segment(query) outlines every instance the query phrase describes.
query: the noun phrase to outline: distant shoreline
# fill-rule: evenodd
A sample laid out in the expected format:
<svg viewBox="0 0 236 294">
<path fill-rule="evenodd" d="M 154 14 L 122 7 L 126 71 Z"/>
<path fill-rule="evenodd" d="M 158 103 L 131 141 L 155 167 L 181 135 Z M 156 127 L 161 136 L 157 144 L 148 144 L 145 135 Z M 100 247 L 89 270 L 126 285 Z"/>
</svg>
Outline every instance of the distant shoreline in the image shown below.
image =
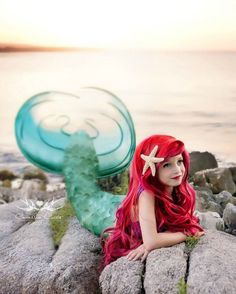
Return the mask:
<svg viewBox="0 0 236 294">
<path fill-rule="evenodd" d="M 67 47 L 49 47 L 31 46 L 17 46 L 1 45 L 0 43 L 0 53 L 22 52 L 62 52 L 71 51 L 97 51 L 101 49 L 93 48 L 85 48 Z"/>
</svg>

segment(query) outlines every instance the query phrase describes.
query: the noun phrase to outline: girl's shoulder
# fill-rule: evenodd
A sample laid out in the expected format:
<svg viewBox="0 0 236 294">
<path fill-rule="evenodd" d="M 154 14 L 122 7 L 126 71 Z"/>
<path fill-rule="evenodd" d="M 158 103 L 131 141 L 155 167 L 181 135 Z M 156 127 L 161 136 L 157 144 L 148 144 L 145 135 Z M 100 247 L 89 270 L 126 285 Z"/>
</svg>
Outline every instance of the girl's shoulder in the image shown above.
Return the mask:
<svg viewBox="0 0 236 294">
<path fill-rule="evenodd" d="M 138 196 L 139 198 L 142 194 L 143 197 L 145 195 L 147 197 L 151 197 L 149 196 L 154 197 L 154 193 L 150 190 L 144 189 L 142 189 L 142 192 L 141 190 Z"/>
</svg>

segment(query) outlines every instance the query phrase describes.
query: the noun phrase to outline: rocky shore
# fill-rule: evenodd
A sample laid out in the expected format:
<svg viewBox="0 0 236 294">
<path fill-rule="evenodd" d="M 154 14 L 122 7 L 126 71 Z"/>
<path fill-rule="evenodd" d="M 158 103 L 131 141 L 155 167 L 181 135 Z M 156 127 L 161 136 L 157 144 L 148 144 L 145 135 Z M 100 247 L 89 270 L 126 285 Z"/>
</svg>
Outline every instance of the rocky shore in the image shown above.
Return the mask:
<svg viewBox="0 0 236 294">
<path fill-rule="evenodd" d="M 119 259 L 105 268 L 100 275 L 98 268 L 102 257 L 100 244 L 98 238 L 80 226 L 67 202 L 65 187 L 62 178 L 51 180 L 50 176 L 33 167 L 25 166 L 17 169 L 10 169 L 1 162 L 0 181 L 0 293 L 129 293 L 234 293 L 236 289 L 234 274 L 236 270 L 235 262 L 236 246 L 236 167 L 232 165 L 228 167 L 218 167 L 218 163 L 213 155 L 207 152 L 191 152 L 191 165 L 189 180 L 196 191 L 196 206 L 195 213 L 199 216 L 201 224 L 207 231 L 197 244 L 191 245 L 193 240 L 170 247 L 151 251 L 145 263 L 128 261 L 125 257 Z M 104 189 L 112 189 L 122 194 L 127 187 L 128 172 L 99 182 L 100 186 Z"/>
</svg>

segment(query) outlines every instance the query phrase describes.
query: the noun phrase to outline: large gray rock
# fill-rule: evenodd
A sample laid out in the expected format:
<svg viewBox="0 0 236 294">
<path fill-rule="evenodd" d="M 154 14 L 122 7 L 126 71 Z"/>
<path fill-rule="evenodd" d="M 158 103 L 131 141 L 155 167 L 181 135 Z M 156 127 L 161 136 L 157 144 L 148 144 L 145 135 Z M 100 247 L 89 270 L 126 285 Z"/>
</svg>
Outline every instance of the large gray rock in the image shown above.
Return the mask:
<svg viewBox="0 0 236 294">
<path fill-rule="evenodd" d="M 0 205 L 0 240 L 12 234 L 17 231 L 23 226 L 29 222 L 33 219 L 35 215 L 35 211 L 31 210 L 32 211 L 22 210 L 18 207 L 22 207 L 22 201 L 18 200 L 9 204 Z"/>
<path fill-rule="evenodd" d="M 148 255 L 146 265 L 146 269 L 144 281 L 144 287 L 145 293 L 149 294 L 156 293 L 166 293 L 170 294 L 174 293 L 178 293 L 177 285 L 180 279 L 185 277 L 187 266 L 186 257 L 184 253 L 184 243 L 182 243 L 177 245 L 170 247 L 158 249 L 153 251 Z"/>
<path fill-rule="evenodd" d="M 223 216 L 224 221 L 227 228 L 227 230 L 226 231 L 235 235 L 236 235 L 236 206 L 231 203 L 228 203 L 224 211 Z"/>
<path fill-rule="evenodd" d="M 98 238 L 85 229 L 80 226 L 76 218 L 74 216 L 71 220 L 67 231 L 58 250 L 52 258 L 48 268 L 47 275 L 43 275 L 40 285 L 41 290 L 40 293 L 49 293 L 47 294 L 56 293 L 76 293 L 80 294 L 95 293 L 99 293 L 99 266 L 102 258 L 101 251 L 101 247 Z"/>
<path fill-rule="evenodd" d="M 208 152 L 203 152 L 195 151 L 190 153 L 190 168 L 189 175 L 190 177 L 194 175 L 194 173 L 198 172 L 199 171 L 208 169 L 217 168 L 218 166 L 217 162 L 215 158 L 212 154 Z"/>
<path fill-rule="evenodd" d="M 24 220 L 18 217 L 16 222 L 10 221 L 17 209 L 13 207 L 20 202 L 13 203 L 0 206 L 2 213 L 5 209 L 4 217 L 0 217 L 0 227 L 4 226 L 4 231 L 1 236 L 0 243 L 0 293 L 27 293 L 31 294 L 38 293 L 97 293 L 99 287 L 98 278 L 98 274 L 99 263 L 101 259 L 101 250 L 98 238 L 80 226 L 76 218 L 71 218 L 68 229 L 62 240 L 57 251 L 54 246 L 49 220 L 51 216 L 52 212 L 47 210 L 41 210 L 31 219 L 24 218 Z M 60 206 L 65 199 L 63 199 L 56 204 Z"/>
<path fill-rule="evenodd" d="M 236 186 L 233 180 L 232 175 L 232 174 L 228 168 L 216 168 L 214 169 L 210 169 L 197 172 L 194 174 L 193 181 L 195 186 L 198 186 L 210 188 L 214 194 L 221 193 L 219 192 L 225 191 L 223 190 L 230 192 L 232 195 L 236 190 Z"/>
<path fill-rule="evenodd" d="M 223 209 L 226 207 L 227 203 L 233 203 L 234 201 L 234 197 L 227 191 L 223 191 L 218 194 L 214 194 L 213 197 L 216 203 L 220 205 Z"/>
<path fill-rule="evenodd" d="M 194 187 L 194 188 L 196 192 L 196 207 L 195 205 L 196 210 L 201 211 L 207 211 L 209 208 L 209 202 L 214 200 L 212 191 L 209 188 L 205 187 Z"/>
<path fill-rule="evenodd" d="M 99 238 L 80 226 L 76 218 L 71 218 L 68 229 L 62 240 L 58 250 L 54 247 L 49 220 L 52 212 L 41 208 L 38 212 L 18 211 L 19 201 L 0 206 L 0 228 L 2 229 L 0 237 L 0 293 L 23 293 L 27 294 L 42 293 L 46 294 L 61 293 L 80 293 L 84 294 L 91 293 L 145 293 L 178 293 L 177 285 L 181 277 L 185 278 L 188 285 L 188 293 L 233 293 L 236 288 L 236 281 L 234 275 L 236 268 L 235 262 L 236 250 L 236 237 L 223 232 L 207 230 L 193 251 L 187 254 L 183 243 L 171 247 L 154 250 L 149 254 L 145 265 L 139 261 L 129 261 L 125 256 L 107 266 L 100 275 L 98 271 L 102 256 Z M 59 208 L 64 199 L 56 203 Z"/>
<path fill-rule="evenodd" d="M 56 191 L 49 192 L 36 190 L 30 191 L 33 193 L 23 193 L 21 189 L 13 189 L 2 187 L 0 187 L 0 201 L 2 198 L 3 202 L 4 202 L 8 203 L 19 200 L 31 199 L 43 201 L 54 199 L 58 199 L 67 197 L 67 194 L 65 189 L 63 189 Z"/>
<path fill-rule="evenodd" d="M 234 167 L 229 167 L 230 170 L 232 174 L 233 181 L 236 183 L 236 166 L 232 166 Z"/>
<path fill-rule="evenodd" d="M 217 212 L 208 211 L 204 212 L 196 211 L 195 212 L 194 214 L 199 217 L 200 221 L 200 225 L 205 229 L 210 230 L 217 230 L 224 231 L 225 227 L 223 219 L 220 216 Z"/>
<path fill-rule="evenodd" d="M 207 294 L 205 293 L 220 294 L 224 293 L 227 294 L 235 293 L 236 289 L 236 281 L 235 277 L 236 267 L 235 259 L 236 253 L 236 238 L 233 236 L 223 232 L 213 231 L 215 232 L 209 230 L 200 240 L 196 247 L 195 247 L 191 253 L 189 263 L 189 271 L 187 279 L 187 293 L 192 294 Z"/>
<path fill-rule="evenodd" d="M 122 257 L 105 267 L 99 278 L 100 286 L 102 293 L 107 294 L 137 294 L 142 293 L 142 281 L 143 277 L 144 265 L 141 261 L 129 261 L 126 257 Z"/>
</svg>

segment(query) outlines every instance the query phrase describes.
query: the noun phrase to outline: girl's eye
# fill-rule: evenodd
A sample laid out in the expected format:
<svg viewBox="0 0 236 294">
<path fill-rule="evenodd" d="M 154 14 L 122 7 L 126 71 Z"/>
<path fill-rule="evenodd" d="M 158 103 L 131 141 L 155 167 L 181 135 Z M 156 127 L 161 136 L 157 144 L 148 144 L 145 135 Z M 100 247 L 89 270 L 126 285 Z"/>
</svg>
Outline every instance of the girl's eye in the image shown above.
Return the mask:
<svg viewBox="0 0 236 294">
<path fill-rule="evenodd" d="M 171 164 L 169 163 L 167 163 L 163 165 L 163 168 L 171 166 Z M 181 160 L 178 160 L 178 164 L 179 164 L 183 163 L 183 159 L 179 159 Z"/>
<path fill-rule="evenodd" d="M 171 164 L 167 163 L 163 165 L 163 168 L 167 167 Z"/>
</svg>

